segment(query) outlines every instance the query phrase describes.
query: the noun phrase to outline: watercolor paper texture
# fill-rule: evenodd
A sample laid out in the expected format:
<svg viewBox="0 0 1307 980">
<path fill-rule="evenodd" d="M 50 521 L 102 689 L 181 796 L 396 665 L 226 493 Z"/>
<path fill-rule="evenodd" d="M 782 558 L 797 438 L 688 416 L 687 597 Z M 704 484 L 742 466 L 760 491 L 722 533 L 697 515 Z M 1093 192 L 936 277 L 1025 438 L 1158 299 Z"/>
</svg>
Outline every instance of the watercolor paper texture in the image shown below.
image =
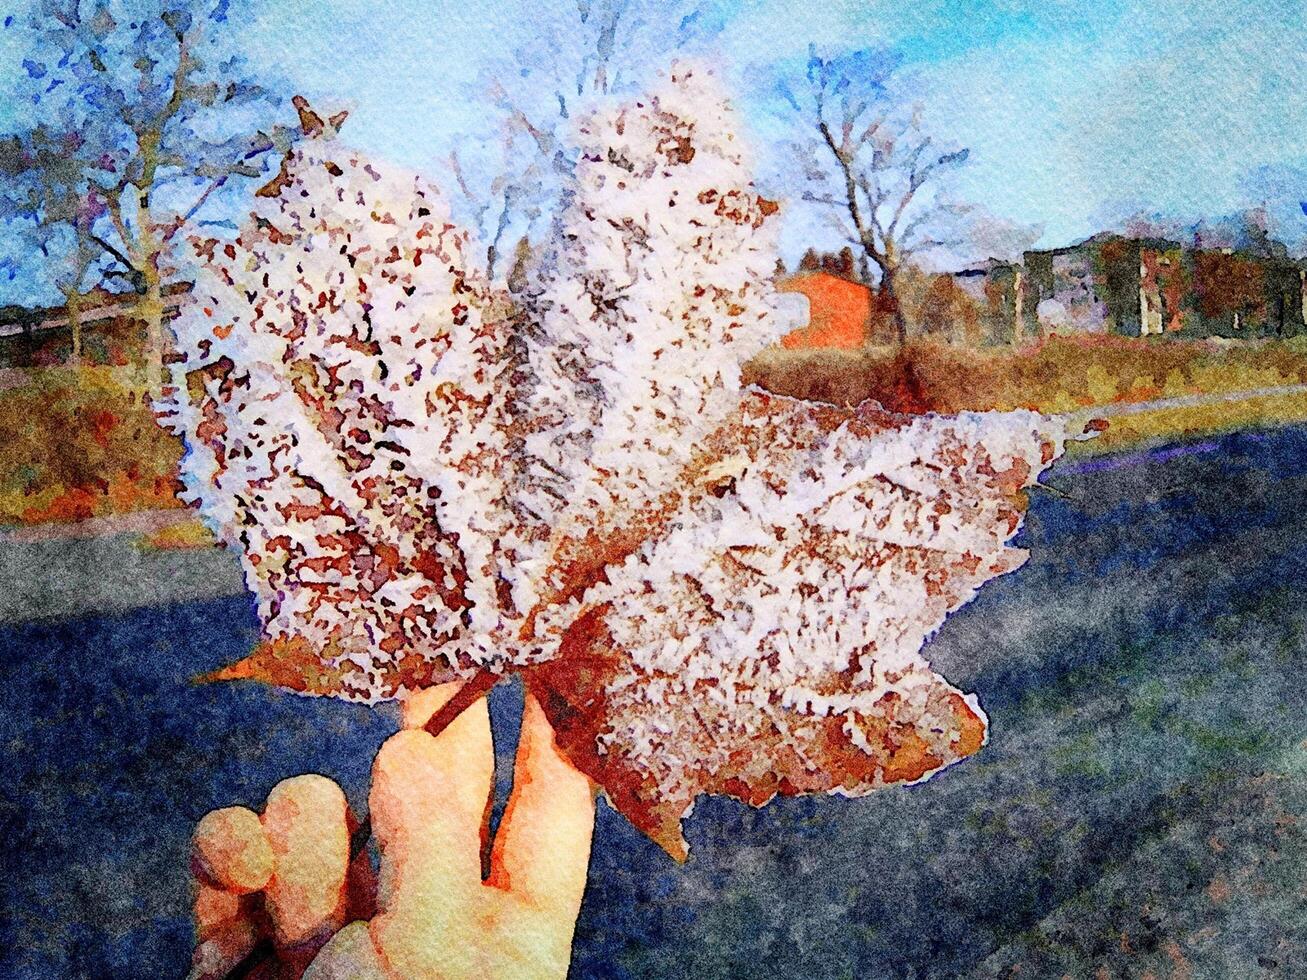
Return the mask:
<svg viewBox="0 0 1307 980">
<path fill-rule="evenodd" d="M 195 0 L 44 0 L 4 14 L 0 53 L 0 707 L 6 888 L 0 974 L 17 977 L 1296 977 L 1307 957 L 1307 728 L 1301 684 L 1302 487 L 1307 479 L 1307 17 L 1296 4 L 567 2 L 486 5 Z"/>
</svg>

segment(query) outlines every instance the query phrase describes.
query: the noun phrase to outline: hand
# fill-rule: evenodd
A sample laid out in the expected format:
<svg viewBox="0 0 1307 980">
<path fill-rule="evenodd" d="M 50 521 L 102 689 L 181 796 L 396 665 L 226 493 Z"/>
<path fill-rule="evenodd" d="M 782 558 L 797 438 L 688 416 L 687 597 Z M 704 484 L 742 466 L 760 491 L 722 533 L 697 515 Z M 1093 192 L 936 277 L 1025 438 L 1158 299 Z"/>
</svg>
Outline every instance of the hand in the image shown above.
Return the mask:
<svg viewBox="0 0 1307 980">
<path fill-rule="evenodd" d="M 324 777 L 309 774 L 286 780 L 271 790 L 262 816 L 238 807 L 211 812 L 198 824 L 195 837 L 197 947 L 192 978 L 223 977 L 260 942 L 271 943 L 277 956 L 252 976 L 314 980 L 561 978 L 567 974 L 573 930 L 584 890 L 594 816 L 594 786 L 560 755 L 542 708 L 528 695 L 515 765 L 514 786 L 494 842 L 488 880 L 481 880 L 481 842 L 493 777 L 493 753 L 485 698 L 471 705 L 436 738 L 420 729 L 458 687 L 446 685 L 412 695 L 403 705 L 403 729 L 384 744 L 375 760 L 369 806 L 382 860 L 375 894 L 366 852 L 350 864 L 348 839 L 356 824 L 339 786 Z"/>
</svg>

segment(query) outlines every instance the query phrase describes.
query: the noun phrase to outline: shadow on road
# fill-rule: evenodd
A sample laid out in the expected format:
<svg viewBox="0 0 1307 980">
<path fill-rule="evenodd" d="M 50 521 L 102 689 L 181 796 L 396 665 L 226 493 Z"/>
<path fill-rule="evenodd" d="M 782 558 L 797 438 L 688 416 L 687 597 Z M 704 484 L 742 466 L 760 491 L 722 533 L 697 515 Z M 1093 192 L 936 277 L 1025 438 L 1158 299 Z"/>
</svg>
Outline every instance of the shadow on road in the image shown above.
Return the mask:
<svg viewBox="0 0 1307 980">
<path fill-rule="evenodd" d="M 980 755 L 928 782 L 860 800 L 783 800 L 757 811 L 725 800 L 702 799 L 688 825 L 692 859 L 681 868 L 601 805 L 589 889 L 577 930 L 574 977 L 931 977 L 1188 976 L 1290 977 L 1307 958 L 1301 815 L 1307 811 L 1307 703 L 1301 686 L 1307 619 L 1299 593 L 1307 571 L 1307 429 L 1223 437 L 1217 451 L 1051 477 L 1057 495 L 1036 491 L 1023 540 L 1033 559 L 948 622 L 928 653 L 958 686 L 978 691 L 992 721 L 991 742 Z M 371 755 L 395 725 L 394 714 L 239 685 L 194 687 L 187 679 L 247 651 L 256 627 L 245 599 L 199 601 L 83 619 L 13 625 L 0 629 L 1 824 L 7 840 L 5 914 L 0 917 L 0 974 L 9 977 L 150 977 L 179 975 L 190 956 L 186 856 L 190 827 L 207 809 L 235 802 L 257 806 L 275 781 L 316 770 L 337 779 L 362 804 Z M 520 693 L 497 689 L 491 709 L 506 722 Z M 511 736 L 496 751 L 509 758 Z"/>
</svg>

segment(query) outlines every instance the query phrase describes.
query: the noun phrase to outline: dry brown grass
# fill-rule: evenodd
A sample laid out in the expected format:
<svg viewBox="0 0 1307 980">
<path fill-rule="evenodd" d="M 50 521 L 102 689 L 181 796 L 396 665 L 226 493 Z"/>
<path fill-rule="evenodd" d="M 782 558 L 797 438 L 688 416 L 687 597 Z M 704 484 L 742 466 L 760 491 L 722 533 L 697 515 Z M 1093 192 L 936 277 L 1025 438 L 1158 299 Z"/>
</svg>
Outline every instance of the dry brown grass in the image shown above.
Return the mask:
<svg viewBox="0 0 1307 980">
<path fill-rule="evenodd" d="M 1053 338 L 1025 348 L 969 348 L 920 341 L 904 349 L 877 347 L 859 351 L 766 349 L 745 367 L 745 380 L 784 395 L 850 405 L 872 397 L 894 410 L 947 412 L 1019 408 L 1063 412 L 1094 406 L 1195 394 L 1225 393 L 1307 382 L 1307 356 L 1287 344 L 1208 341 L 1145 340 L 1111 337 Z"/>
<path fill-rule="evenodd" d="M 21 524 L 73 520 L 129 511 L 176 507 L 177 469 L 182 453 L 182 442 L 157 426 L 143 394 L 135 390 L 122 369 L 107 367 L 62 367 L 27 371 L 26 384 L 0 391 L 0 523 Z"/>
</svg>

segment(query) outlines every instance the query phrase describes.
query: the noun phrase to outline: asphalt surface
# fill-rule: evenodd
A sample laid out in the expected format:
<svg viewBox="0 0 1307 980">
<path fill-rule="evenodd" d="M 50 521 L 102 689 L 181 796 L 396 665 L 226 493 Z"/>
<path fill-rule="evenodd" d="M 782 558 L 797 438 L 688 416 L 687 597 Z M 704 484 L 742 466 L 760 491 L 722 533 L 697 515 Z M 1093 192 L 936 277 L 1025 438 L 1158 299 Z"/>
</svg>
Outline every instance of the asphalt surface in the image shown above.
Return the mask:
<svg viewBox="0 0 1307 980">
<path fill-rule="evenodd" d="M 784 799 L 758 811 L 728 800 L 702 799 L 687 826 L 692 858 L 679 867 L 602 805 L 571 975 L 588 978 L 683 977 L 1307 977 L 1307 702 L 1301 680 L 1307 657 L 1307 427 L 1227 436 L 1149 452 L 1060 463 L 1034 498 L 1022 539 L 1033 559 L 951 619 L 931 645 L 930 658 L 954 683 L 977 692 L 992 721 L 991 742 L 978 756 L 925 783 L 860 800 Z M 257 806 L 276 780 L 308 770 L 331 775 L 361 804 L 372 753 L 395 726 L 394 712 L 306 699 L 247 685 L 192 685 L 189 678 L 246 652 L 257 628 L 230 558 L 214 552 L 144 555 L 122 540 L 5 544 L 0 563 L 0 785 L 4 888 L 0 918 L 0 977 L 180 977 L 190 958 L 186 843 L 193 823 L 210 808 L 235 803 Z M 516 691 L 496 689 L 497 752 L 511 759 Z M 31 587 L 45 575 L 58 591 Z"/>
</svg>

